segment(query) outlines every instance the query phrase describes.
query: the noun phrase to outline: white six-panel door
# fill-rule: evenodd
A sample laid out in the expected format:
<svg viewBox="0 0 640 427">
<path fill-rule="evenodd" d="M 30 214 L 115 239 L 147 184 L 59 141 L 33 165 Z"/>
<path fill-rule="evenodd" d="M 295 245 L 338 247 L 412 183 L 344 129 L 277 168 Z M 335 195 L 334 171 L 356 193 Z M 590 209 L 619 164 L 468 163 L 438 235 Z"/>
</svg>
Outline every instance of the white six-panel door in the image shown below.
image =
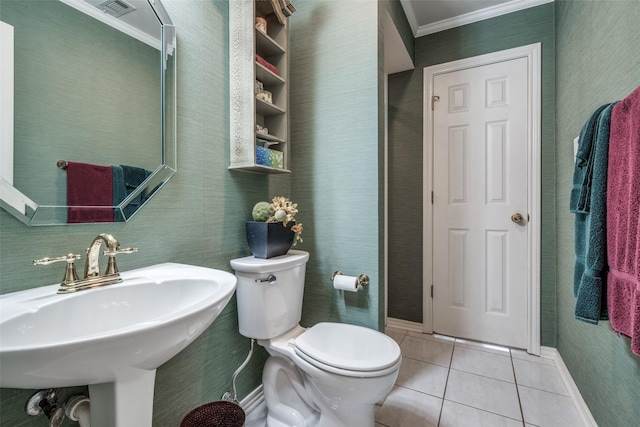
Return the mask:
<svg viewBox="0 0 640 427">
<path fill-rule="evenodd" d="M 529 216 L 528 195 L 528 143 L 530 139 L 528 75 L 528 58 L 523 57 L 441 74 L 433 76 L 433 222 L 432 226 L 433 260 L 433 332 L 521 348 L 528 348 L 528 312 L 529 246 L 527 229 Z"/>
</svg>

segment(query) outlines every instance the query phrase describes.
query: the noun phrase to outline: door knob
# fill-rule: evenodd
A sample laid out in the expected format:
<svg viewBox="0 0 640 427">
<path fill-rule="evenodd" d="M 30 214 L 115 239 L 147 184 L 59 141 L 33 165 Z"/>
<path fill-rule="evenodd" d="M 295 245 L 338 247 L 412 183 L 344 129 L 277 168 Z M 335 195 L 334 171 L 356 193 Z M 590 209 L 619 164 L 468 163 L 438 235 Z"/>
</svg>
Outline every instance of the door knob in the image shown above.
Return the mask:
<svg viewBox="0 0 640 427">
<path fill-rule="evenodd" d="M 518 213 L 515 213 L 511 215 L 511 221 L 518 224 L 523 222 L 524 218 L 522 214 Z"/>
</svg>

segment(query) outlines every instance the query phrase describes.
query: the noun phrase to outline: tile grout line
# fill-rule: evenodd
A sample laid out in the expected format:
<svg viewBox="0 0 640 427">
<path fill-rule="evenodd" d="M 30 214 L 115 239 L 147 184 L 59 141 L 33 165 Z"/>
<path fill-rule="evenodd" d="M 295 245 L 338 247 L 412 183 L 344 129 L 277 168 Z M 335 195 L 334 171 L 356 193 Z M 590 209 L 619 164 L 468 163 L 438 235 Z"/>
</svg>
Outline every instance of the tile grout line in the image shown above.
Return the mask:
<svg viewBox="0 0 640 427">
<path fill-rule="evenodd" d="M 522 423 L 523 427 L 526 425 L 525 422 L 524 411 L 523 413 L 522 403 L 519 391 L 518 382 L 515 370 L 515 366 L 513 362 L 513 357 L 510 349 L 509 353 L 512 369 L 514 377 L 514 381 L 515 385 L 517 398 L 522 420 Z"/>
<path fill-rule="evenodd" d="M 450 376 L 452 363 L 455 350 L 455 340 L 454 340 L 452 348 L 451 355 L 448 368 L 447 369 L 447 376 L 444 389 L 440 407 L 440 411 L 438 419 L 437 426 L 440 426 L 440 422 L 441 422 L 444 405 L 448 383 Z"/>
<path fill-rule="evenodd" d="M 486 375 L 480 374 L 459 369 L 451 368 L 451 370 L 455 370 L 456 372 L 460 372 L 465 374 L 487 379 L 495 381 L 498 381 L 507 384 L 515 384 L 515 379 L 514 382 L 513 382 L 498 378 L 493 377 Z"/>
<path fill-rule="evenodd" d="M 522 385 L 523 388 L 525 388 L 538 391 L 557 396 L 567 398 L 571 398 L 571 396 L 557 392 L 553 391 L 551 391 L 541 388 L 528 385 Z"/>
<path fill-rule="evenodd" d="M 449 369 L 450 367 L 451 366 L 447 366 L 436 363 L 430 362 L 420 359 L 416 359 L 416 358 L 403 355 L 402 354 L 402 358 L 405 358 L 410 360 L 415 361 L 426 364 L 433 365 L 438 367 L 445 368 Z"/>
<path fill-rule="evenodd" d="M 450 400 L 446 400 L 460 406 L 462 406 L 481 412 L 502 418 L 522 422 L 522 420 L 519 420 L 512 417 L 488 410 L 479 408 L 471 405 L 470 404 L 462 403 Z M 538 427 L 540 426 L 536 426 L 534 427 Z"/>
</svg>

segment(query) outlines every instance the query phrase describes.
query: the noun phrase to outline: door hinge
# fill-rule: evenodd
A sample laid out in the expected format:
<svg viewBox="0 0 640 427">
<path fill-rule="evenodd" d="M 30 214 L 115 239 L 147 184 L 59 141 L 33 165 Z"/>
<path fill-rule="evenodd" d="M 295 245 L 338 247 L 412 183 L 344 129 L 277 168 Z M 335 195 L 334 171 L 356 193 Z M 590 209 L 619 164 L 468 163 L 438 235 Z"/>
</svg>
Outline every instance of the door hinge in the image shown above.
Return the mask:
<svg viewBox="0 0 640 427">
<path fill-rule="evenodd" d="M 431 97 L 431 109 L 434 110 L 434 104 L 440 100 L 440 97 L 436 95 L 435 95 Z"/>
<path fill-rule="evenodd" d="M 435 286 L 431 285 L 431 298 L 433 298 L 434 294 L 434 287 Z"/>
<path fill-rule="evenodd" d="M 433 205 L 434 201 L 434 193 L 435 192 L 431 191 L 431 202 Z"/>
</svg>

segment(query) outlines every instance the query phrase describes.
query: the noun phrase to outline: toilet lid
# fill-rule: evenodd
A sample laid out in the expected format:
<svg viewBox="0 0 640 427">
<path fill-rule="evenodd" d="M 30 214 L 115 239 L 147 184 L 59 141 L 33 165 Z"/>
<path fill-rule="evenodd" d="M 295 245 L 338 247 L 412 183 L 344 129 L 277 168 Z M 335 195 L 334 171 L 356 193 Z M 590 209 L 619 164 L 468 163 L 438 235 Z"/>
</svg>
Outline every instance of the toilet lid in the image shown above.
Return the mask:
<svg viewBox="0 0 640 427">
<path fill-rule="evenodd" d="M 393 339 L 375 330 L 355 325 L 332 323 L 319 323 L 306 331 L 294 340 L 296 351 L 308 361 L 317 365 L 313 361 L 341 369 L 355 371 L 379 371 L 394 365 L 398 362 L 401 357 L 400 348 Z"/>
</svg>

